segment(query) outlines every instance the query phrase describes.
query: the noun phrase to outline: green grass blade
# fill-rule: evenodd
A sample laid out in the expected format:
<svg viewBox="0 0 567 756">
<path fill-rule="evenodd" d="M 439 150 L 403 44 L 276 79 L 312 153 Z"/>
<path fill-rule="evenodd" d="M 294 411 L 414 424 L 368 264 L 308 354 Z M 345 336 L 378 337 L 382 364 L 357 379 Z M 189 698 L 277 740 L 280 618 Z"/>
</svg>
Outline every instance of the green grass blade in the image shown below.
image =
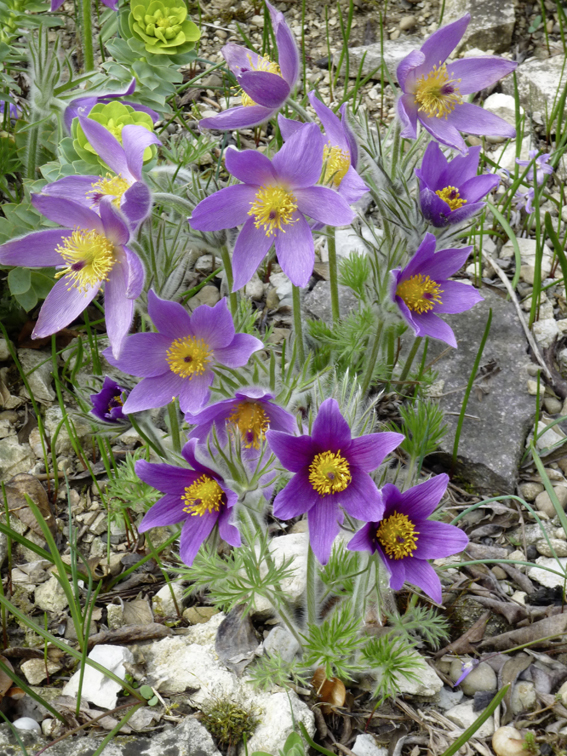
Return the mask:
<svg viewBox="0 0 567 756">
<path fill-rule="evenodd" d="M 458 752 L 460 748 L 464 746 L 469 740 L 494 712 L 507 693 L 511 684 L 507 684 L 499 691 L 488 706 L 475 721 L 441 756 L 452 756 Z"/>
</svg>

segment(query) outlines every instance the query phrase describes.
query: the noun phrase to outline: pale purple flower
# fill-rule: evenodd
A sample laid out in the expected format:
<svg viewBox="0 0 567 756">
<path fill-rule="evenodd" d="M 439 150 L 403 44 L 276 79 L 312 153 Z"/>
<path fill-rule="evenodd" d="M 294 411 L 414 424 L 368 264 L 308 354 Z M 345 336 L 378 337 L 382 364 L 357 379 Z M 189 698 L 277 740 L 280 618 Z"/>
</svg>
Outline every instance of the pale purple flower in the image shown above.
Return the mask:
<svg viewBox="0 0 567 756">
<path fill-rule="evenodd" d="M 124 91 L 112 93 L 105 93 L 97 95 L 86 95 L 72 100 L 64 112 L 64 122 L 67 129 L 70 133 L 73 119 L 81 115 L 87 117 L 92 109 L 97 103 L 101 103 L 105 104 L 117 99 L 121 100 L 135 110 L 144 112 L 151 116 L 153 122 L 156 123 L 159 119 L 158 113 L 149 107 L 133 102 L 128 99 L 122 100 L 122 98 L 128 97 L 134 93 L 136 86 L 136 79 L 132 78 L 131 82 Z"/>
<path fill-rule="evenodd" d="M 544 175 L 552 175 L 554 168 L 548 164 L 551 154 L 549 153 L 540 154 L 537 158 L 538 150 L 534 149 L 529 151 L 529 159 L 527 160 L 516 159 L 517 164 L 524 167 L 532 165 L 535 157 L 535 165 L 537 166 L 536 177 L 536 182 L 538 186 L 542 184 L 544 180 Z M 533 176 L 533 171 L 527 173 L 527 176 L 530 181 Z"/>
<path fill-rule="evenodd" d="M 465 154 L 468 148 L 459 132 L 514 138 L 516 133 L 514 128 L 502 119 L 480 107 L 467 102 L 465 96 L 491 86 L 516 68 L 517 63 L 494 56 L 485 56 L 478 58 L 462 58 L 450 63 L 446 60 L 460 41 L 470 21 L 468 12 L 460 19 L 436 31 L 425 41 L 420 50 L 413 50 L 397 67 L 397 77 L 402 93 L 397 102 L 397 110 L 402 126 L 401 136 L 410 139 L 417 138 L 417 121 L 438 141 Z"/>
<path fill-rule="evenodd" d="M 518 211 L 525 209 L 528 214 L 531 214 L 533 211 L 533 202 L 535 198 L 535 189 L 532 187 L 525 192 L 521 192 L 517 191 L 514 196 L 515 202 L 515 210 Z"/>
<path fill-rule="evenodd" d="M 238 500 L 237 494 L 228 488 L 224 480 L 217 471 L 200 463 L 195 454 L 197 440 L 193 439 L 184 446 L 181 454 L 193 469 L 182 468 L 164 464 L 153 464 L 142 460 L 136 461 L 135 470 L 141 480 L 166 494 L 146 513 L 138 529 L 140 533 L 155 527 L 163 527 L 183 522 L 180 543 L 180 557 L 185 564 L 191 566 L 202 544 L 217 525 L 220 537 L 229 544 L 236 547 L 241 545 L 241 538 L 237 526 L 233 524 L 233 509 Z"/>
<path fill-rule="evenodd" d="M 121 386 L 108 376 L 105 376 L 102 388 L 98 393 L 90 395 L 90 397 L 93 407 L 91 414 L 98 419 L 104 422 L 114 424 L 123 424 L 128 422 L 128 418 L 123 414 L 123 406 L 129 390 Z"/>
<path fill-rule="evenodd" d="M 420 247 L 404 269 L 391 270 L 391 298 L 397 305 L 402 315 L 417 336 L 427 336 L 443 341 L 456 349 L 457 345 L 453 330 L 438 315 L 464 312 L 484 299 L 472 285 L 448 280 L 450 276 L 462 267 L 469 255 L 472 247 L 460 249 L 446 249 L 435 252 L 436 240 L 433 234 L 427 233 Z"/>
<path fill-rule="evenodd" d="M 445 523 L 428 519 L 433 512 L 445 493 L 449 480 L 447 475 L 441 474 L 402 493 L 392 484 L 386 484 L 382 489 L 384 512 L 382 518 L 376 518 L 364 525 L 348 544 L 348 550 L 378 552 L 390 576 L 390 587 L 394 590 L 400 590 L 405 582 L 418 586 L 437 603 L 441 603 L 442 597 L 441 584 L 438 576 L 427 560 L 447 557 L 462 551 L 468 545 L 468 537 L 460 528 Z"/>
<path fill-rule="evenodd" d="M 151 209 L 151 192 L 142 179 L 143 156 L 146 148 L 152 144 L 162 144 L 156 135 L 144 127 L 137 125 L 126 125 L 122 131 L 122 146 L 106 127 L 93 120 L 79 115 L 79 122 L 90 144 L 112 172 L 103 177 L 94 175 L 78 175 L 66 177 L 44 187 L 42 193 L 52 196 L 70 199 L 86 207 L 97 209 L 103 197 L 108 196 L 124 214 L 132 230 L 147 218 Z"/>
<path fill-rule="evenodd" d="M 300 72 L 300 62 L 299 53 L 292 33 L 285 21 L 284 15 L 265 0 L 270 13 L 278 50 L 279 64 L 244 47 L 231 43 L 224 46 L 221 51 L 230 69 L 235 76 L 242 91 L 242 105 L 229 109 L 210 118 L 203 119 L 199 122 L 200 128 L 227 130 L 248 128 L 269 120 L 283 105 L 295 87 Z"/>
<path fill-rule="evenodd" d="M 369 473 L 379 467 L 385 457 L 401 443 L 404 437 L 400 434 L 388 432 L 365 435 L 352 439 L 350 427 L 340 412 L 337 401 L 330 398 L 322 403 L 313 425 L 312 435 L 295 436 L 272 430 L 266 433 L 268 444 L 283 466 L 295 474 L 274 500 L 273 511 L 275 517 L 286 521 L 307 512 L 311 547 L 316 557 L 323 564 L 327 564 L 333 543 L 343 519 L 340 506 L 352 517 L 364 521 L 381 519 L 384 508 L 381 494 Z"/>
<path fill-rule="evenodd" d="M 120 212 L 113 206 L 110 198 L 103 198 L 100 204 L 100 216 L 92 210 L 67 199 L 38 194 L 32 196 L 32 205 L 52 222 L 60 224 L 64 228 L 38 231 L 0 245 L 0 265 L 28 267 L 32 268 L 55 267 L 59 269 L 57 282 L 46 298 L 33 331 L 32 338 L 41 338 L 54 334 L 74 321 L 87 307 L 104 285 L 106 327 L 113 355 L 118 356 L 131 324 L 134 310 L 134 301 L 141 293 L 144 281 L 144 269 L 138 256 L 127 247 L 131 234 Z"/>
<path fill-rule="evenodd" d="M 430 142 L 425 152 L 421 167 L 414 170 L 420 181 L 420 207 L 425 218 L 435 227 L 441 227 L 462 222 L 477 214 L 486 204 L 478 201 L 499 184 L 500 178 L 493 174 L 477 175 L 481 146 L 471 147 L 467 156 L 459 156 L 450 161 L 446 158 L 436 142 Z"/>
<path fill-rule="evenodd" d="M 331 188 L 316 185 L 320 177 L 323 163 L 323 138 L 317 124 L 309 124 L 294 133 L 272 159 L 252 149 L 240 152 L 235 149 L 227 149 L 225 162 L 227 170 L 243 183 L 222 189 L 198 204 L 189 220 L 193 229 L 201 231 L 214 231 L 244 224 L 237 239 L 233 254 L 234 292 L 248 283 L 274 242 L 279 264 L 295 286 L 306 286 L 312 273 L 314 264 L 314 240 L 306 215 L 319 222 L 333 226 L 348 225 L 355 216 L 345 199 Z"/>
<path fill-rule="evenodd" d="M 326 142 L 324 146 L 324 173 L 320 183 L 333 187 L 350 204 L 357 202 L 369 189 L 357 172 L 358 156 L 358 146 L 353 132 L 348 122 L 346 102 L 339 108 L 340 118 L 319 100 L 314 92 L 310 92 L 308 97 L 324 128 Z M 278 122 L 283 139 L 287 141 L 297 130 L 304 128 L 307 124 L 278 115 Z"/>
<path fill-rule="evenodd" d="M 22 114 L 22 109 L 18 107 L 15 103 L 9 103 L 8 106 L 9 118 L 14 121 L 19 119 Z M 3 121 L 3 116 L 5 111 L 6 101 L 4 100 L 0 100 L 0 125 Z"/>
<path fill-rule="evenodd" d="M 194 415 L 188 413 L 184 418 L 188 423 L 198 426 L 189 433 L 189 439 L 196 437 L 200 444 L 205 444 L 208 436 L 214 426 L 220 444 L 225 445 L 228 439 L 227 432 L 239 435 L 244 457 L 248 458 L 257 456 L 268 429 L 285 432 L 289 434 L 294 432 L 296 425 L 293 415 L 273 402 L 273 395 L 263 388 L 250 387 L 239 389 L 233 399 L 228 399 L 217 402 Z"/>
<path fill-rule="evenodd" d="M 127 339 L 119 359 L 115 359 L 106 349 L 104 353 L 109 362 L 124 372 L 143 379 L 132 390 L 124 406 L 124 412 L 128 414 L 148 409 L 162 407 L 178 396 L 181 412 L 198 412 L 210 398 L 209 388 L 214 379 L 213 367 L 218 364 L 233 368 L 244 367 L 252 354 L 263 347 L 263 343 L 252 335 L 235 332 L 234 324 L 225 297 L 213 307 L 201 305 L 190 315 L 181 304 L 161 299 L 151 289 L 148 295 L 148 313 L 158 331 L 133 334 Z"/>
<path fill-rule="evenodd" d="M 472 658 L 466 660 L 462 662 L 461 670 L 461 674 L 459 678 L 453 683 L 453 687 L 457 687 L 480 663 L 480 660 Z"/>
</svg>

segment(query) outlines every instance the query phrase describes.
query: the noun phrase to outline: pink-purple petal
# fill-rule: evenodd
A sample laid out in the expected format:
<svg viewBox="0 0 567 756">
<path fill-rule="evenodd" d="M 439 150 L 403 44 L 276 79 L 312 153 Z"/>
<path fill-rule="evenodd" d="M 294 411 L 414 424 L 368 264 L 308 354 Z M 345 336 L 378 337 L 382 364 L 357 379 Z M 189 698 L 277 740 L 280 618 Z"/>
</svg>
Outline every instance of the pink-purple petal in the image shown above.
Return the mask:
<svg viewBox="0 0 567 756">
<path fill-rule="evenodd" d="M 144 460 L 138 460 L 135 464 L 135 469 L 136 473 L 140 479 L 149 485 L 164 493 L 174 495 L 180 498 L 183 493 L 185 488 L 191 485 L 199 477 L 199 473 L 183 468 L 166 464 L 160 464 L 150 463 Z M 180 521 L 184 517 L 179 517 L 177 521 Z"/>
<path fill-rule="evenodd" d="M 403 270 L 403 275 L 399 278 L 404 280 L 424 271 L 428 266 L 435 253 L 436 245 L 436 239 L 434 235 L 428 232 L 426 233 L 422 242 L 408 264 Z M 448 276 L 442 276 L 445 278 Z"/>
<path fill-rule="evenodd" d="M 91 209 L 74 202 L 68 199 L 42 194 L 31 194 L 32 205 L 48 219 L 66 228 L 77 228 L 87 230 L 93 230 L 100 234 L 104 235 L 104 228 L 100 217 Z"/>
<path fill-rule="evenodd" d="M 377 527 L 377 523 L 373 522 L 368 522 L 360 528 L 347 545 L 348 550 L 355 551 L 367 551 L 372 553 L 376 550 L 375 539 L 375 535 Z"/>
<path fill-rule="evenodd" d="M 284 468 L 292 472 L 299 472 L 310 465 L 314 456 L 318 451 L 311 436 L 305 435 L 296 437 L 283 432 L 272 430 L 268 430 L 266 434 L 267 441 L 272 451 L 276 456 Z"/>
<path fill-rule="evenodd" d="M 222 508 L 218 519 L 219 533 L 220 536 L 225 542 L 234 547 L 239 547 L 242 543 L 240 534 L 237 527 L 234 523 L 235 518 L 233 510 L 227 506 Z"/>
<path fill-rule="evenodd" d="M 85 292 L 71 285 L 70 278 L 66 275 L 60 279 L 50 291 L 41 308 L 38 319 L 32 334 L 32 338 L 42 338 L 56 333 L 74 321 L 86 308 L 91 302 L 99 291 L 100 282 Z"/>
<path fill-rule="evenodd" d="M 148 293 L 148 313 L 154 325 L 160 333 L 168 337 L 173 340 L 179 339 L 192 334 L 191 325 L 191 317 L 181 304 L 167 300 L 162 299 L 151 289 Z"/>
<path fill-rule="evenodd" d="M 229 42 L 222 48 L 221 52 L 231 72 L 238 76 L 245 72 L 258 69 L 260 61 L 266 60 L 251 50 L 235 43 Z"/>
<path fill-rule="evenodd" d="M 111 170 L 116 174 L 121 174 L 123 178 L 128 180 L 130 174 L 124 149 L 113 134 L 106 128 L 93 119 L 79 115 L 79 123 L 88 141 L 98 155 Z"/>
<path fill-rule="evenodd" d="M 423 127 L 437 140 L 443 144 L 462 153 L 463 155 L 467 153 L 468 148 L 461 135 L 456 124 L 455 125 L 447 119 L 427 116 L 418 111 L 418 118 Z M 457 105 L 451 116 L 459 108 L 464 105 Z M 407 135 L 402 132 L 402 137 Z"/>
<path fill-rule="evenodd" d="M 254 218 L 249 218 L 244 225 L 237 239 L 233 253 L 233 272 L 234 278 L 233 291 L 237 291 L 250 281 L 253 275 L 272 246 L 273 236 L 267 236 L 263 228 L 256 228 Z"/>
<path fill-rule="evenodd" d="M 125 255 L 121 255 L 122 260 L 116 263 L 109 275 L 104 287 L 104 299 L 106 326 L 107 332 L 114 357 L 118 358 L 131 325 L 134 311 L 134 300 L 127 298 L 128 272 Z"/>
<path fill-rule="evenodd" d="M 216 348 L 214 353 L 215 359 L 218 363 L 227 367 L 234 368 L 242 367 L 247 364 L 252 354 L 262 349 L 264 345 L 262 341 L 252 335 L 244 333 L 237 333 L 232 341 L 227 347 L 221 348 Z"/>
<path fill-rule="evenodd" d="M 449 249 L 441 250 L 432 256 L 419 272 L 429 275 L 432 280 L 441 280 L 446 279 L 457 272 L 466 262 L 472 250 L 471 246 L 460 249 Z M 406 278 L 406 271 L 404 271 L 404 278 Z"/>
<path fill-rule="evenodd" d="M 308 98 L 318 117 L 322 124 L 327 138 L 331 145 L 340 147 L 341 149 L 350 151 L 350 145 L 346 137 L 344 128 L 338 116 L 319 99 L 314 91 L 309 93 Z"/>
<path fill-rule="evenodd" d="M 214 116 L 199 120 L 199 128 L 221 130 L 237 130 L 252 127 L 263 123 L 271 118 L 278 110 L 257 105 L 245 107 L 239 106 L 229 109 Z"/>
<path fill-rule="evenodd" d="M 289 119 L 279 114 L 278 117 L 278 125 L 284 142 L 288 140 L 292 135 L 300 129 L 304 127 L 306 124 L 293 119 Z"/>
<path fill-rule="evenodd" d="M 389 432 L 382 432 L 362 436 L 352 439 L 349 449 L 348 456 L 350 462 L 366 472 L 370 472 L 378 468 L 386 457 L 389 454 L 401 444 L 404 439 L 404 434 Z"/>
<path fill-rule="evenodd" d="M 236 227 L 249 219 L 249 212 L 256 196 L 257 187 L 242 184 L 224 188 L 201 201 L 196 207 L 189 221 L 192 228 L 201 231 L 212 231 Z"/>
<path fill-rule="evenodd" d="M 113 201 L 110 196 L 106 196 L 101 199 L 99 206 L 100 214 L 104 229 L 104 234 L 114 245 L 124 245 L 129 241 L 130 233 L 128 226 L 121 212 L 113 205 Z"/>
<path fill-rule="evenodd" d="M 143 157 L 146 148 L 154 144 L 158 146 L 162 144 L 157 135 L 148 129 L 142 126 L 134 124 L 127 124 L 122 131 L 122 146 L 126 158 L 127 168 L 129 172 L 134 179 L 139 181 L 142 177 Z"/>
<path fill-rule="evenodd" d="M 449 78 L 459 80 L 458 88 L 461 95 L 467 95 L 490 87 L 517 68 L 517 63 L 497 56 L 484 56 L 477 58 L 464 58 L 451 62 L 447 67 Z"/>
<path fill-rule="evenodd" d="M 447 474 L 439 474 L 424 482 L 412 487 L 402 494 L 394 486 L 384 487 L 383 494 L 386 507 L 386 517 L 392 509 L 407 515 L 412 521 L 425 519 L 431 515 L 442 499 L 446 491 L 449 481 Z"/>
<path fill-rule="evenodd" d="M 164 527 L 176 524 L 184 520 L 188 516 L 183 511 L 183 503 L 178 495 L 168 493 L 156 502 L 148 511 L 138 527 L 138 531 L 142 533 L 154 527 Z"/>
<path fill-rule="evenodd" d="M 415 558 L 403 559 L 405 574 L 405 582 L 408 582 L 422 589 L 432 600 L 438 604 L 442 604 L 442 592 L 440 580 L 432 566 L 427 561 Z M 391 564 L 395 560 L 389 560 Z"/>
<path fill-rule="evenodd" d="M 493 174 L 484 174 L 472 177 L 460 186 L 460 196 L 470 204 L 478 202 L 482 198 L 491 191 L 497 187 L 500 181 L 500 176 Z"/>
<path fill-rule="evenodd" d="M 309 509 L 308 514 L 309 537 L 312 550 L 319 562 L 323 565 L 327 564 L 330 557 L 333 543 L 340 530 L 339 525 L 339 505 L 334 501 L 334 497 L 329 497 L 330 500 L 321 499 L 319 503 Z"/>
<path fill-rule="evenodd" d="M 276 179 L 276 173 L 269 158 L 264 154 L 254 150 L 246 150 L 241 152 L 234 148 L 228 148 L 225 154 L 225 166 L 228 171 L 240 181 L 246 184 L 258 185 L 273 184 Z"/>
<path fill-rule="evenodd" d="M 244 91 L 254 102 L 263 107 L 271 109 L 279 109 L 285 102 L 290 93 L 290 87 L 280 75 L 264 71 L 252 71 L 241 74 L 238 78 L 238 82 Z"/>
<path fill-rule="evenodd" d="M 460 313 L 468 310 L 484 299 L 473 285 L 449 280 L 441 283 L 442 292 L 440 296 L 442 301 L 441 304 L 435 304 L 434 310 L 436 314 L 443 313 Z"/>
<path fill-rule="evenodd" d="M 336 500 L 350 516 L 363 521 L 380 521 L 384 512 L 384 505 L 381 494 L 372 478 L 365 472 L 357 468 L 351 467 L 352 480 L 345 490 L 331 496 L 321 497 L 324 502 L 331 498 Z"/>
<path fill-rule="evenodd" d="M 285 231 L 278 231 L 275 241 L 276 251 L 279 263 L 283 271 L 295 286 L 306 287 L 313 271 L 315 257 L 313 236 L 311 228 L 302 214 L 296 211 L 293 221 L 285 227 Z"/>
<path fill-rule="evenodd" d="M 330 187 L 320 186 L 312 186 L 306 188 L 296 189 L 294 193 L 299 211 L 312 218 L 327 225 L 336 226 L 349 225 L 354 219 L 355 215 L 344 198 Z"/>
<path fill-rule="evenodd" d="M 10 241 L 0 246 L 0 265 L 29 267 L 36 268 L 58 266 L 63 263 L 63 259 L 57 250 L 57 246 L 61 244 L 73 234 L 71 230 L 49 229 L 29 234 Z"/>
<path fill-rule="evenodd" d="M 413 313 L 413 322 L 416 335 L 423 337 L 431 337 L 443 341 L 453 348 L 457 348 L 457 343 L 454 333 L 449 325 L 435 315 L 433 311 L 423 313 Z"/>
<path fill-rule="evenodd" d="M 449 185 L 457 186 L 461 186 L 477 175 L 481 148 L 480 146 L 473 146 L 469 148 L 468 154 L 464 156 L 460 155 L 454 158 L 450 162 L 445 159 L 446 165 L 445 170 L 443 171 L 437 186 L 429 185 L 433 190 L 442 189 Z"/>
<path fill-rule="evenodd" d="M 458 527 L 445 523 L 432 520 L 423 520 L 415 523 L 416 529 L 419 533 L 417 540 L 417 547 L 411 556 L 418 559 L 435 559 L 444 558 L 461 552 L 467 547 L 469 540 L 467 535 Z"/>
<path fill-rule="evenodd" d="M 369 187 L 368 187 L 352 165 L 348 170 L 341 182 L 339 187 L 338 192 L 345 200 L 349 205 L 357 202 L 363 195 L 369 191 Z"/>
<path fill-rule="evenodd" d="M 147 185 L 141 181 L 136 181 L 130 187 L 122 196 L 120 207 L 128 222 L 132 231 L 149 216 L 152 204 L 152 198 L 151 193 Z"/>
<path fill-rule="evenodd" d="M 48 195 L 65 198 L 83 205 L 89 208 L 93 205 L 93 197 L 88 193 L 92 190 L 92 186 L 100 180 L 100 176 L 90 175 L 84 175 L 82 176 L 71 176 L 60 179 L 42 188 L 41 192 Z"/>
<path fill-rule="evenodd" d="M 406 85 L 406 81 L 409 74 L 418 67 L 422 65 L 425 60 L 425 55 L 419 50 L 412 50 L 399 64 L 396 71 L 396 77 L 399 85 L 404 92 L 407 90 Z"/>
<path fill-rule="evenodd" d="M 284 520 L 289 520 L 307 512 L 320 502 L 320 497 L 309 482 L 308 471 L 304 470 L 295 474 L 282 490 L 278 492 L 273 504 L 273 511 L 274 517 Z"/>
<path fill-rule="evenodd" d="M 340 450 L 347 452 L 351 444 L 351 431 L 346 419 L 342 416 L 337 401 L 331 397 L 322 402 L 313 425 L 312 434 L 313 441 L 322 450 L 336 452 Z"/>
<path fill-rule="evenodd" d="M 131 391 L 124 405 L 123 411 L 127 414 L 165 406 L 178 396 L 183 385 L 183 379 L 179 376 L 171 371 L 170 372 L 154 377 L 143 378 Z"/>
<path fill-rule="evenodd" d="M 103 354 L 110 362 L 124 373 L 139 377 L 155 377 L 169 372 L 169 366 L 166 360 L 166 354 L 172 343 L 171 338 L 161 333 L 137 333 L 128 337 L 124 344 L 119 359 L 113 358 L 110 349 L 105 350 Z"/>
<path fill-rule="evenodd" d="M 464 102 L 456 107 L 447 117 L 447 124 L 457 129 L 469 134 L 480 135 L 501 136 L 507 138 L 515 138 L 516 134 L 516 129 L 503 119 L 488 111 L 478 106 L 471 103 Z M 439 121 L 443 119 L 433 119 Z"/>
<path fill-rule="evenodd" d="M 233 320 L 227 305 L 227 301 L 224 297 L 212 307 L 208 305 L 201 305 L 196 308 L 191 316 L 191 330 L 194 336 L 198 339 L 203 339 L 206 345 L 210 348 L 215 350 L 221 348 L 230 346 L 235 336 L 235 330 Z"/>
<path fill-rule="evenodd" d="M 181 534 L 180 545 L 180 558 L 187 566 L 191 566 L 202 544 L 208 537 L 212 531 L 218 519 L 218 513 L 207 512 L 200 516 L 189 516 L 184 523 Z"/>
<path fill-rule="evenodd" d="M 452 23 L 440 28 L 429 37 L 420 48 L 421 52 L 425 57 L 423 63 L 419 65 L 417 75 L 424 73 L 428 73 L 434 66 L 444 62 L 459 43 L 465 32 L 470 21 L 470 14 L 466 13 L 459 19 Z"/>
<path fill-rule="evenodd" d="M 413 95 L 409 94 L 403 94 L 397 99 L 396 106 L 397 114 L 402 126 L 401 134 L 402 138 L 417 139 L 417 134 L 418 109 Z"/>
<path fill-rule="evenodd" d="M 312 186 L 317 183 L 321 173 L 323 161 L 323 152 L 324 140 L 317 124 L 306 124 L 305 128 L 300 129 L 290 137 L 272 159 L 272 163 L 278 174 L 279 180 L 289 185 L 290 189 L 298 189 Z"/>
<path fill-rule="evenodd" d="M 182 383 L 178 394 L 180 408 L 183 413 L 190 412 L 198 412 L 206 403 L 210 396 L 209 388 L 214 379 L 214 373 L 210 370 L 205 370 L 204 373 L 195 375 L 191 378 L 182 379 Z"/>
<path fill-rule="evenodd" d="M 276 9 L 266 0 L 266 4 L 270 13 L 277 43 L 280 69 L 283 77 L 288 84 L 291 90 L 294 86 L 299 76 L 300 66 L 300 61 L 299 52 L 293 34 L 288 26 L 282 13 Z"/>
</svg>

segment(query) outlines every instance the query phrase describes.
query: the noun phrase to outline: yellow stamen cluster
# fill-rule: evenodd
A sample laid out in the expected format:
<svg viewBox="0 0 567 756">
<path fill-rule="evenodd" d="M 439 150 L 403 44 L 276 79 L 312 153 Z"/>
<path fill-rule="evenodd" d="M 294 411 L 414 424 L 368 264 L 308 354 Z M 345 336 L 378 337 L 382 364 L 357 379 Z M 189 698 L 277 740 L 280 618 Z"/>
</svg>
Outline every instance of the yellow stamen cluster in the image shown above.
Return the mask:
<svg viewBox="0 0 567 756">
<path fill-rule="evenodd" d="M 281 77 L 281 71 L 279 66 L 277 63 L 273 62 L 267 57 L 259 57 L 255 66 L 252 60 L 252 56 L 247 55 L 252 71 L 262 71 L 275 74 Z M 245 107 L 253 106 L 258 104 L 243 90 L 240 91 L 241 97 L 241 105 Z"/>
<path fill-rule="evenodd" d="M 207 365 L 211 362 L 212 356 L 212 352 L 204 340 L 191 336 L 174 340 L 166 354 L 166 359 L 172 371 L 183 378 L 187 378 L 191 379 L 196 375 L 204 373 Z"/>
<path fill-rule="evenodd" d="M 184 493 L 181 498 L 185 505 L 182 511 L 193 516 L 201 516 L 207 513 L 218 512 L 222 503 L 223 491 L 217 481 L 207 475 L 202 475 L 199 479 L 185 489 Z"/>
<path fill-rule="evenodd" d="M 269 419 L 261 403 L 257 402 L 248 402 L 244 401 L 238 403 L 232 411 L 228 419 L 229 424 L 239 431 L 241 436 L 242 444 L 246 449 L 254 448 L 258 449 L 265 437 L 265 433 L 269 426 Z"/>
<path fill-rule="evenodd" d="M 328 451 L 315 455 L 309 469 L 309 480 L 312 486 L 319 494 L 323 496 L 344 491 L 350 483 L 352 478 L 348 461 L 340 455 L 340 450 L 335 453 Z"/>
<path fill-rule="evenodd" d="M 328 144 L 324 146 L 323 159 L 324 157 L 323 169 L 323 175 L 322 184 L 330 184 L 336 188 L 338 188 L 349 169 L 351 164 L 350 152 L 339 147 Z"/>
<path fill-rule="evenodd" d="M 451 210 L 455 210 L 467 203 L 467 200 L 460 197 L 459 190 L 455 187 L 449 185 L 443 189 L 435 192 L 438 196 L 448 204 Z"/>
<path fill-rule="evenodd" d="M 251 203 L 251 209 L 247 214 L 254 217 L 256 228 L 263 227 L 267 236 L 275 235 L 276 230 L 285 232 L 281 224 L 287 225 L 295 222 L 293 215 L 297 209 L 296 199 L 291 192 L 279 185 L 261 186 L 256 195 L 255 202 Z"/>
<path fill-rule="evenodd" d="M 438 284 L 429 277 L 418 274 L 411 277 L 399 284 L 396 291 L 396 295 L 402 299 L 410 311 L 420 314 L 427 312 L 433 309 L 435 304 L 443 304 L 440 295 L 443 291 Z"/>
<path fill-rule="evenodd" d="M 93 195 L 93 206 L 96 206 L 100 200 L 101 196 L 113 196 L 112 204 L 119 208 L 122 196 L 129 189 L 129 184 L 126 180 L 122 178 L 121 174 L 114 175 L 107 173 L 105 177 L 96 182 L 91 184 L 91 190 L 87 193 Z"/>
<path fill-rule="evenodd" d="M 75 288 L 85 292 L 97 284 L 108 279 L 109 274 L 116 262 L 114 245 L 103 235 L 93 230 L 88 230 L 75 229 L 56 249 L 62 257 L 66 265 L 56 273 L 56 279 L 67 275 L 69 284 L 68 289 Z"/>
<path fill-rule="evenodd" d="M 461 79 L 450 79 L 446 64 L 439 62 L 439 68 L 435 65 L 431 71 L 418 79 L 415 92 L 415 97 L 420 111 L 425 113 L 428 117 L 447 118 L 457 105 L 462 104 L 463 100 L 458 88 L 455 84 L 461 81 Z"/>
<path fill-rule="evenodd" d="M 413 551 L 417 550 L 417 537 L 419 534 L 411 520 L 404 514 L 396 512 L 381 522 L 376 534 L 377 538 L 387 555 L 397 560 L 406 557 L 411 556 Z"/>
</svg>

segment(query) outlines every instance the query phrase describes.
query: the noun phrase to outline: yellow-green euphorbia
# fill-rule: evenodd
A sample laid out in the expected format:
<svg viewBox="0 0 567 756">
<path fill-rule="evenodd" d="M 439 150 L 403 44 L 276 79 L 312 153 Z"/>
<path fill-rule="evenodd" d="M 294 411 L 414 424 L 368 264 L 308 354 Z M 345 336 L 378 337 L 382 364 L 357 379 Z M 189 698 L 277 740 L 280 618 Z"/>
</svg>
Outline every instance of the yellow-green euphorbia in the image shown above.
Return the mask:
<svg viewBox="0 0 567 756">
<path fill-rule="evenodd" d="M 187 9 L 183 0 L 132 0 L 128 23 L 132 34 L 143 42 L 148 52 L 161 55 L 176 55 L 186 53 L 193 49 L 200 36 L 200 30 L 187 16 Z"/>
</svg>

